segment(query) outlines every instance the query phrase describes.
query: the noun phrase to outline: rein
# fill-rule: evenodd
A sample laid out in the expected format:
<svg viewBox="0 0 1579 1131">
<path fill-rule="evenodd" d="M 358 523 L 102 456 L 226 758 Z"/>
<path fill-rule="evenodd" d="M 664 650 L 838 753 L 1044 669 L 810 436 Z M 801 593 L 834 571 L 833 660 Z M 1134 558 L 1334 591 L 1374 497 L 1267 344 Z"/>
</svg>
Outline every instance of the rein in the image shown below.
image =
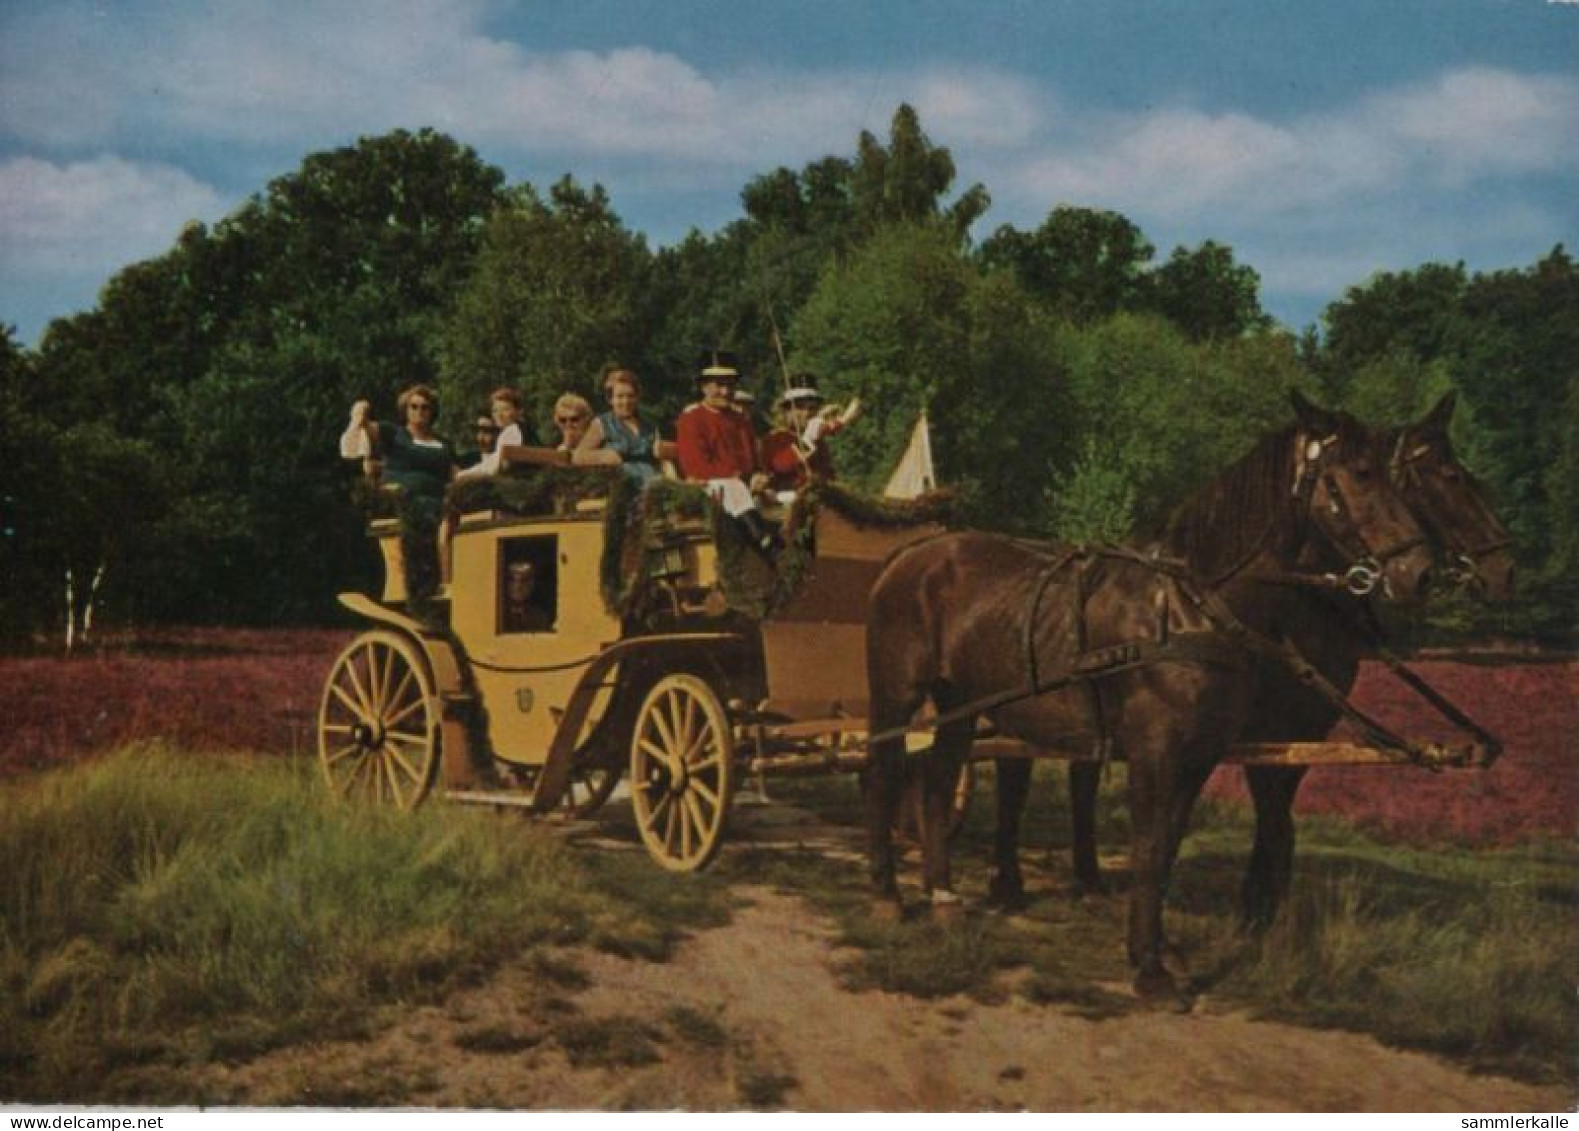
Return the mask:
<svg viewBox="0 0 1579 1131">
<path fill-rule="evenodd" d="M 1236 617 L 1213 585 L 1198 590 L 1198 582 L 1182 561 L 1114 546 L 1066 549 L 1053 556 L 1042 570 L 1031 602 L 1024 635 L 1029 679 L 1025 685 L 973 700 L 935 716 L 930 723 L 935 729 L 1079 684 L 1094 686 L 1096 681 L 1160 663 L 1177 662 L 1240 668 L 1247 662 L 1246 651 L 1278 662 L 1304 685 L 1327 700 L 1375 746 L 1404 754 L 1413 762 L 1435 772 L 1449 765 L 1491 766 L 1502 753 L 1502 742 L 1413 672 L 1385 644 L 1379 634 L 1340 609 L 1346 623 L 1401 682 L 1474 740 L 1467 750 L 1457 751 L 1435 742 L 1418 743 L 1400 735 L 1358 708 L 1291 643 L 1256 631 Z M 1035 624 L 1045 592 L 1055 576 L 1074 562 L 1094 557 L 1133 562 L 1181 583 L 1180 590 L 1213 625 L 1211 629 L 1170 634 L 1163 640 L 1141 640 L 1080 653 L 1067 669 L 1043 678 L 1034 651 Z M 912 729 L 906 724 L 867 735 L 867 747 L 904 737 Z M 1044 552 L 1052 546 L 1021 539 L 1010 540 L 1027 548 Z"/>
</svg>

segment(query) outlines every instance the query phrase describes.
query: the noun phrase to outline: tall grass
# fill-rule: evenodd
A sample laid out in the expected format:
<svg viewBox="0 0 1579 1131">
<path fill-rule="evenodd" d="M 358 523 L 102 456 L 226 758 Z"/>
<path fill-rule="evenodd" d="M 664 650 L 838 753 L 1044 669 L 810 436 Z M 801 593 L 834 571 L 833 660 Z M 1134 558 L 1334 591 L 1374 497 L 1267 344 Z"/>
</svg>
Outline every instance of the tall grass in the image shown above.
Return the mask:
<svg viewBox="0 0 1579 1131">
<path fill-rule="evenodd" d="M 313 1034 L 356 1033 L 379 1004 L 430 999 L 532 945 L 588 941 L 655 956 L 679 933 L 677 918 L 718 919 L 716 889 L 701 885 L 676 896 L 659 880 L 645 902 L 628 901 L 628 868 L 591 866 L 519 819 L 431 806 L 411 815 L 336 803 L 308 766 L 283 760 L 183 756 L 159 745 L 145 747 L 6 787 L 0 803 L 0 1098 L 77 1098 L 115 1094 L 106 1074 L 145 1061 L 187 1064 L 248 1055 Z"/>
</svg>

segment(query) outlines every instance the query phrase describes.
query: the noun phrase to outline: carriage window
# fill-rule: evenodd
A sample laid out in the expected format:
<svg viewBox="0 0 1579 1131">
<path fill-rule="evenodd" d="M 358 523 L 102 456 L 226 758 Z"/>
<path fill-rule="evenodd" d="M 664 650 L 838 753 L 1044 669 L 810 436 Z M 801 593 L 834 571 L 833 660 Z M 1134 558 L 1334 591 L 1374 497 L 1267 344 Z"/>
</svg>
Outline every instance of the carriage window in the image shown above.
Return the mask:
<svg viewBox="0 0 1579 1131">
<path fill-rule="evenodd" d="M 558 569 L 558 539 L 554 536 L 505 539 L 500 542 L 498 592 L 498 630 L 501 634 L 553 632 L 557 618 Z"/>
</svg>

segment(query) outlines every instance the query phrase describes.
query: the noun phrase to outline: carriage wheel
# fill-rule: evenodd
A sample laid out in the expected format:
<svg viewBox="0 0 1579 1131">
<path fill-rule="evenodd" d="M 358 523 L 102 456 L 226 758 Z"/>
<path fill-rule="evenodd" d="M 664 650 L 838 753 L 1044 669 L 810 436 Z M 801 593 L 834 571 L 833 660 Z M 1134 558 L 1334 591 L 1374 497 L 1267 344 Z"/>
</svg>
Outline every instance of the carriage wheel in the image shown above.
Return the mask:
<svg viewBox="0 0 1579 1131">
<path fill-rule="evenodd" d="M 897 838 L 913 844 L 920 844 L 922 794 L 919 781 L 910 784 L 906 789 L 895 818 L 893 831 Z M 947 837 L 952 840 L 963 828 L 975 790 L 975 766 L 968 761 L 961 766 L 951 801 Z"/>
<path fill-rule="evenodd" d="M 439 707 L 425 661 L 416 646 L 400 634 L 379 630 L 358 636 L 338 657 L 327 681 L 319 713 L 318 737 L 320 762 L 331 788 L 341 796 L 364 799 L 409 811 L 421 802 L 430 790 L 439 760 Z"/>
<path fill-rule="evenodd" d="M 704 678 L 681 672 L 660 679 L 645 698 L 637 714 L 631 745 L 631 794 L 638 830 L 649 852 L 664 868 L 674 871 L 695 871 L 708 864 L 720 845 L 735 782 L 735 768 L 731 729 L 723 705 Z"/>
</svg>

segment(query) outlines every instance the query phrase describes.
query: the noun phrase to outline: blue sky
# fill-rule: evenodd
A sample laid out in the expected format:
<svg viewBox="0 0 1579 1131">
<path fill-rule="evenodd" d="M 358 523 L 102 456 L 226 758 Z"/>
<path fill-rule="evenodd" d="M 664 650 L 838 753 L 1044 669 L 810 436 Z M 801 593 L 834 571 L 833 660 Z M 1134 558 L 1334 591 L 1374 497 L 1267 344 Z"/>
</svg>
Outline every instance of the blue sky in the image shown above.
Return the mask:
<svg viewBox="0 0 1579 1131">
<path fill-rule="evenodd" d="M 982 181 L 995 199 L 979 235 L 1004 222 L 1032 228 L 1058 203 L 1117 209 L 1139 225 L 1164 257 L 1174 247 L 1216 238 L 1262 274 L 1265 307 L 1295 329 L 1372 272 L 1463 260 L 1473 269 L 1528 266 L 1558 242 L 1579 248 L 1579 3 L 1538 0 L 1092 0 L 715 2 L 711 0 L 345 0 L 106 2 L 0 0 L 0 318 L 32 345 L 50 319 L 87 308 L 118 267 L 164 251 L 187 220 L 215 221 L 311 153 L 399 127 L 436 127 L 469 144 L 516 182 L 550 183 L 564 173 L 605 184 L 624 220 L 659 245 L 738 217 L 740 188 L 755 174 L 853 150 L 862 128 L 882 136 L 899 102 L 916 104 L 929 136 L 955 153 L 960 185 Z"/>
</svg>

